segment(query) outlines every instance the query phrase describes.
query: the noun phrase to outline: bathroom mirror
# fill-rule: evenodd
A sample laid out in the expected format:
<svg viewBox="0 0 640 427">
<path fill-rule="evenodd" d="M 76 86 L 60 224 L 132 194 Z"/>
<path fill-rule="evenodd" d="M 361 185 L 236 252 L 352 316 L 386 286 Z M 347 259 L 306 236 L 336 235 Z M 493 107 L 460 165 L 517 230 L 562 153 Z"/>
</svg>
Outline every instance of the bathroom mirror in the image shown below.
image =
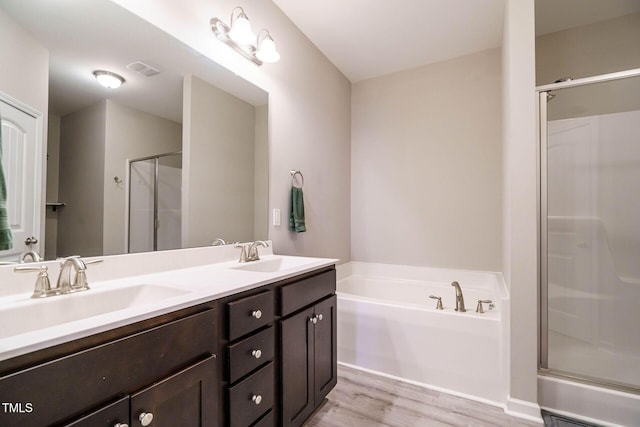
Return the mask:
<svg viewBox="0 0 640 427">
<path fill-rule="evenodd" d="M 46 162 L 46 196 L 43 188 L 42 204 L 46 202 L 45 247 L 38 247 L 47 259 L 76 254 L 85 256 L 114 254 L 209 245 L 216 237 L 231 241 L 245 241 L 268 238 L 267 93 L 201 55 L 159 29 L 108 0 L 51 2 L 46 1 L 0 0 L 0 9 L 49 52 L 49 108 Z M 103 69 L 121 75 L 125 81 L 118 89 L 107 89 L 98 85 L 92 72 Z"/>
</svg>

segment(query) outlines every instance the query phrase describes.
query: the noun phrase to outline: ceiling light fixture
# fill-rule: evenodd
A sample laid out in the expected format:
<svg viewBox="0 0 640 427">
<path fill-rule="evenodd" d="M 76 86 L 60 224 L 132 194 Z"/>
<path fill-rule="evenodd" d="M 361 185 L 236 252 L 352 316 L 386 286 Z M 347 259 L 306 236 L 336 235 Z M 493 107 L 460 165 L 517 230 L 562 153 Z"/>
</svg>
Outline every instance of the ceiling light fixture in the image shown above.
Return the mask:
<svg viewBox="0 0 640 427">
<path fill-rule="evenodd" d="M 95 77 L 99 84 L 106 88 L 113 89 L 120 87 L 125 81 L 123 77 L 115 73 L 107 71 L 102 70 L 98 70 L 93 72 L 94 77 Z"/>
<path fill-rule="evenodd" d="M 260 30 L 257 37 L 252 33 L 248 18 L 243 9 L 238 6 L 232 10 L 229 27 L 223 21 L 218 18 L 210 18 L 210 25 L 213 32 L 217 38 L 231 47 L 247 59 L 253 62 L 259 66 L 265 63 L 271 63 L 276 62 L 281 58 L 276 49 L 274 41 L 268 30 L 264 29 Z"/>
</svg>

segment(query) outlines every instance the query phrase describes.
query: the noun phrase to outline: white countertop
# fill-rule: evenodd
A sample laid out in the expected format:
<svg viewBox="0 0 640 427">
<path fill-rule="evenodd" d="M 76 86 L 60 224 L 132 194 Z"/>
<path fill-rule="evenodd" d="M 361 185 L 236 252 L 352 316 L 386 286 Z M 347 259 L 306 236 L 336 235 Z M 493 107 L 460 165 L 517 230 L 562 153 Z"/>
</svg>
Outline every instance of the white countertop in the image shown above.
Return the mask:
<svg viewBox="0 0 640 427">
<path fill-rule="evenodd" d="M 0 361 L 126 325 L 272 283 L 337 263 L 337 259 L 282 256 L 270 254 L 260 256 L 262 260 L 241 264 L 236 261 L 226 261 L 224 256 L 218 258 L 216 262 L 154 273 L 152 268 L 138 266 L 137 271 L 145 271 L 140 274 L 97 281 L 91 281 L 91 267 L 87 271 L 91 290 L 39 299 L 31 299 L 31 291 L 0 296 L 0 311 L 9 309 L 18 314 L 9 318 L 9 323 L 29 321 L 19 314 L 43 312 L 44 305 L 61 298 L 78 298 L 77 302 L 91 293 L 92 301 L 100 301 L 101 295 L 107 300 L 109 291 L 140 285 L 152 297 L 155 286 L 159 292 L 168 291 L 169 296 L 156 301 L 146 302 L 143 295 L 133 306 L 83 318 L 18 334 L 0 335 Z M 252 271 L 279 261 L 286 261 L 277 271 Z M 51 272 L 52 288 L 57 276 Z M 211 254 L 221 249 L 206 248 Z M 109 258 L 101 266 L 108 269 Z M 246 265 L 253 270 L 242 270 Z M 103 272 L 101 278 L 109 275 Z"/>
</svg>

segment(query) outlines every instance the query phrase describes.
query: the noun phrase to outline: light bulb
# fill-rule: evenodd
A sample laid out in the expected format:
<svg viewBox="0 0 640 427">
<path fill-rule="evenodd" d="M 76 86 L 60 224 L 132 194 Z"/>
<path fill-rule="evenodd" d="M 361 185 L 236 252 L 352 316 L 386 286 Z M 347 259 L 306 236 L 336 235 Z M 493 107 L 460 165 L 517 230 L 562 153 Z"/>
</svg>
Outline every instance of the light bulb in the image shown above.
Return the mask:
<svg viewBox="0 0 640 427">
<path fill-rule="evenodd" d="M 113 89 L 120 87 L 124 82 L 124 78 L 114 73 L 107 71 L 99 70 L 93 72 L 94 76 L 100 85 L 106 88 Z"/>
<path fill-rule="evenodd" d="M 260 45 L 259 49 L 256 54 L 256 57 L 263 62 L 268 63 L 273 63 L 279 61 L 280 55 L 277 51 L 273 40 L 270 36 L 266 36 L 262 41 Z"/>
<path fill-rule="evenodd" d="M 242 13 L 235 19 L 229 32 L 229 38 L 230 38 L 237 43 L 247 45 L 251 44 L 255 42 L 256 38 L 251 29 L 249 21 L 246 15 Z"/>
</svg>

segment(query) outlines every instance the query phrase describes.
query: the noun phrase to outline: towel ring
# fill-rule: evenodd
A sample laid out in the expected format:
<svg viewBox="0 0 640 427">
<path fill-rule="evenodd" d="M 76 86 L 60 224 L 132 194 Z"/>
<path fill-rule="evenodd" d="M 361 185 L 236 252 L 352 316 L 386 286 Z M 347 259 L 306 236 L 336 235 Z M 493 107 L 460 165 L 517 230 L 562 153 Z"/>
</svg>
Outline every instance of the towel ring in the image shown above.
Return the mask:
<svg viewBox="0 0 640 427">
<path fill-rule="evenodd" d="M 304 177 L 300 170 L 290 170 L 291 178 L 291 186 L 294 187 L 299 188 L 303 188 L 304 184 Z M 299 175 L 300 177 L 301 182 L 300 186 L 296 186 L 295 183 L 295 179 L 296 175 Z"/>
</svg>

